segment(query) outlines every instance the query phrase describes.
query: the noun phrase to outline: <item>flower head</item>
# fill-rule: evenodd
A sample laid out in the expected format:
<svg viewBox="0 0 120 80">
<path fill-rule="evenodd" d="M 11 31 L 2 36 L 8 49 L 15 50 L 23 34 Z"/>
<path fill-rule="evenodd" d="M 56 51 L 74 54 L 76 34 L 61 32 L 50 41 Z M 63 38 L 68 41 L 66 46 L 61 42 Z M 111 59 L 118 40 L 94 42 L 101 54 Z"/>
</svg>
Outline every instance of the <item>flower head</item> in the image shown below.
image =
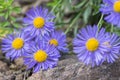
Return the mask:
<svg viewBox="0 0 120 80">
<path fill-rule="evenodd" d="M 114 25 L 118 25 L 116 26 L 120 27 L 120 0 L 103 0 L 104 5 L 103 3 L 101 6 L 100 11 L 104 14 L 106 15 L 105 20 L 110 23 Z"/>
<path fill-rule="evenodd" d="M 27 50 L 26 54 L 22 55 L 24 56 L 24 64 L 27 65 L 28 70 L 29 69 L 33 68 L 35 70 L 32 72 L 36 72 L 42 69 L 43 70 L 47 70 L 48 68 L 52 68 L 56 66 L 58 62 L 60 55 L 58 51 L 55 47 L 47 44 L 45 44 L 45 42 L 39 39 L 36 39 L 40 41 L 36 42 L 31 42 L 30 47 L 31 48 Z"/>
<path fill-rule="evenodd" d="M 68 52 L 69 51 L 68 48 L 65 47 L 67 46 L 66 35 L 61 31 L 54 31 L 49 34 L 51 35 L 45 35 L 44 38 L 47 43 L 56 47 L 59 51 L 64 52 Z"/>
<path fill-rule="evenodd" d="M 105 46 L 104 47 L 102 43 L 106 41 L 108 38 L 106 38 L 105 34 L 105 30 L 106 29 L 102 28 L 98 31 L 98 27 L 94 25 L 93 27 L 91 26 L 87 26 L 86 28 L 82 28 L 79 32 L 76 37 L 73 41 L 73 47 L 74 51 L 77 55 L 79 59 L 79 60 L 83 61 L 87 66 L 89 64 L 93 66 L 98 65 L 102 64 L 101 63 L 102 58 L 103 60 L 103 53 L 104 55 L 105 51 L 107 51 L 107 48 Z"/>
<path fill-rule="evenodd" d="M 23 55 L 21 54 L 24 54 L 27 48 L 28 49 L 29 48 L 28 43 L 32 38 L 32 36 L 31 38 L 29 34 L 25 32 L 20 32 L 22 33 L 10 34 L 6 37 L 7 38 L 2 39 L 2 52 L 5 53 L 7 54 L 5 54 L 7 58 L 11 58 L 11 60 L 12 60 L 21 56 Z"/>
<path fill-rule="evenodd" d="M 24 18 L 23 21 L 24 23 L 28 25 L 29 26 L 25 28 L 25 31 L 30 31 L 32 36 L 40 35 L 43 36 L 44 34 L 48 34 L 48 32 L 50 32 L 54 30 L 54 22 L 49 21 L 51 20 L 56 17 L 54 16 L 50 13 L 48 13 L 48 9 L 40 7 L 35 7 L 37 8 L 33 8 L 28 11 L 26 15 L 28 16 Z"/>
<path fill-rule="evenodd" d="M 107 47 L 108 48 L 107 52 L 105 52 L 103 61 L 107 61 L 108 63 L 112 63 L 117 59 L 118 59 L 119 54 L 120 55 L 119 51 L 120 47 L 120 42 L 119 44 L 120 38 L 115 34 L 110 35 L 110 33 L 107 33 L 106 36 L 109 36 L 109 40 L 103 43 L 103 45 Z"/>
</svg>

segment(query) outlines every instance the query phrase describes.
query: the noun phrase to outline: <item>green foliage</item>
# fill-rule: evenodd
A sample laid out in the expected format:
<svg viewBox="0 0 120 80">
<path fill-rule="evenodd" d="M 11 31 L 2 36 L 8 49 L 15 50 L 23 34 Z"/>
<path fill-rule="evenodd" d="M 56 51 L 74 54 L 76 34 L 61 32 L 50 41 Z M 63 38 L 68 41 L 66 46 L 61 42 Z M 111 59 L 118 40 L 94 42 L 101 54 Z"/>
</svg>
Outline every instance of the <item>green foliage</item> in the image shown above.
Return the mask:
<svg viewBox="0 0 120 80">
<path fill-rule="evenodd" d="M 101 26 L 105 26 L 106 30 L 107 31 L 113 33 L 115 33 L 120 36 L 120 29 L 115 26 L 112 25 L 104 21 L 104 15 L 101 15 L 100 11 L 99 10 L 100 6 L 102 2 L 102 0 L 80 0 L 82 1 L 77 0 L 53 0 L 53 1 L 47 4 L 47 6 L 52 8 L 52 10 L 51 11 L 56 15 L 55 24 L 56 22 L 56 27 L 59 28 L 64 29 L 66 34 L 71 36 L 68 37 L 74 37 L 78 31 L 79 29 L 80 28 L 90 24 L 90 25 L 95 24 L 99 26 L 100 29 Z M 74 4 L 72 4 L 76 1 L 78 1 Z M 75 34 L 74 35 L 74 36 L 71 35 Z"/>
<path fill-rule="evenodd" d="M 74 0 L 53 0 L 53 1 L 47 4 L 47 6 L 52 8 L 52 10 L 50 11 L 54 12 L 54 13 L 56 16 L 55 22 L 58 29 L 59 28 L 65 27 L 62 29 L 66 29 L 65 33 L 67 34 L 70 30 L 71 31 L 74 33 L 75 36 L 77 32 L 79 28 L 80 28 L 88 24 L 96 24 L 92 22 L 100 21 L 97 19 L 99 18 L 96 18 L 92 19 L 90 18 L 95 16 L 99 17 L 99 11 L 100 5 L 102 0 L 80 0 L 82 1 Z M 76 4 L 73 4 L 74 3 Z"/>
<path fill-rule="evenodd" d="M 12 29 L 18 28 L 19 24 L 15 22 L 17 21 L 16 20 L 15 16 L 12 16 L 16 13 L 19 13 L 20 11 L 20 7 L 16 7 L 12 5 L 14 0 L 0 0 L 0 18 L 1 16 L 0 23 L 0 37 L 4 35 L 12 32 L 14 30 Z"/>
</svg>

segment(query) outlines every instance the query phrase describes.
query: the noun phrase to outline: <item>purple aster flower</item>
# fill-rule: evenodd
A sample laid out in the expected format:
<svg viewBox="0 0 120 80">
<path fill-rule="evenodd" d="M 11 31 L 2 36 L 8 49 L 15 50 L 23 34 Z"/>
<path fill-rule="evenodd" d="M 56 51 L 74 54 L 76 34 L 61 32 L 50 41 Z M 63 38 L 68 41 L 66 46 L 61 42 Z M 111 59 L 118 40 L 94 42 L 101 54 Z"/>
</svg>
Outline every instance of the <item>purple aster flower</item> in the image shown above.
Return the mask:
<svg viewBox="0 0 120 80">
<path fill-rule="evenodd" d="M 103 0 L 104 5 L 103 3 L 101 6 L 100 11 L 104 14 L 106 15 L 105 20 L 110 23 L 114 25 L 118 25 L 116 26 L 120 27 L 120 0 Z"/>
<path fill-rule="evenodd" d="M 119 40 L 120 42 L 120 37 L 119 37 L 115 34 L 110 35 L 110 33 L 108 33 L 105 35 L 110 37 L 109 40 L 103 43 L 105 47 L 106 45 L 108 49 L 107 51 L 104 55 L 104 60 L 102 61 L 106 61 L 105 60 L 109 63 L 113 63 L 113 62 L 120 57 L 118 57 L 120 54 L 120 44 Z"/>
<path fill-rule="evenodd" d="M 32 36 L 35 35 L 39 35 L 43 36 L 44 34 L 48 34 L 48 32 L 50 32 L 54 30 L 54 22 L 50 21 L 56 17 L 54 16 L 50 13 L 48 13 L 48 9 L 40 7 L 37 7 L 35 8 L 30 9 L 26 14 L 28 16 L 24 18 L 23 21 L 24 23 L 28 25 L 29 26 L 25 28 L 25 31 L 30 31 Z"/>
<path fill-rule="evenodd" d="M 47 43 L 56 47 L 59 51 L 67 53 L 69 51 L 67 47 L 65 46 L 67 46 L 66 35 L 61 31 L 55 31 L 51 32 L 49 35 L 45 35 L 44 38 Z"/>
<path fill-rule="evenodd" d="M 30 45 L 30 49 L 28 49 L 26 54 L 22 55 L 24 56 L 24 63 L 27 67 L 29 69 L 33 68 L 34 69 L 33 72 L 37 72 L 42 69 L 43 70 L 47 70 L 48 68 L 52 68 L 56 66 L 58 62 L 60 55 L 58 51 L 55 47 L 47 44 L 46 45 L 44 41 L 43 43 L 43 40 L 36 39 L 39 40 L 36 44 L 36 42 L 32 42 Z"/>
<path fill-rule="evenodd" d="M 103 60 L 103 55 L 107 50 L 106 46 L 103 45 L 104 42 L 107 41 L 108 37 L 107 39 L 105 35 L 105 30 L 106 29 L 102 28 L 98 31 L 98 27 L 94 25 L 93 27 L 91 26 L 87 26 L 86 28 L 82 28 L 79 32 L 76 37 L 73 41 L 73 47 L 74 51 L 77 55 L 80 61 L 84 62 L 86 65 L 90 65 L 89 64 L 93 66 L 98 65 L 102 64 L 101 63 L 102 58 Z"/>
<path fill-rule="evenodd" d="M 24 54 L 27 48 L 28 49 L 29 48 L 28 43 L 31 39 L 30 35 L 29 35 L 27 31 L 27 33 L 25 32 L 20 31 L 22 32 L 19 33 L 6 35 L 8 36 L 3 39 L 2 40 L 2 46 L 1 44 L 2 48 L 2 52 L 5 53 L 5 54 L 8 59 L 12 58 L 10 59 L 13 60 L 21 56 L 23 55 L 21 54 Z"/>
</svg>

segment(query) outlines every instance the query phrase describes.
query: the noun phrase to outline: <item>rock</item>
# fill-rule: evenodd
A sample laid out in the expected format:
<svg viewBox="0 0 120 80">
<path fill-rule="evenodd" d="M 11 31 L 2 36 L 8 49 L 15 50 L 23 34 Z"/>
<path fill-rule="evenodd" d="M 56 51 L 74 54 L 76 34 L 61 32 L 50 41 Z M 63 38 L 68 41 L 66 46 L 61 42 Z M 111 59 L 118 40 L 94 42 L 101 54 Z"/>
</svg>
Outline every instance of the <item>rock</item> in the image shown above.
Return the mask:
<svg viewBox="0 0 120 80">
<path fill-rule="evenodd" d="M 0 72 L 3 72 L 8 70 L 8 68 L 7 63 L 0 61 Z"/>
<path fill-rule="evenodd" d="M 4 80 L 3 75 L 0 71 L 0 80 Z"/>
<path fill-rule="evenodd" d="M 23 80 L 23 74 L 20 74 L 16 76 L 15 80 Z"/>
<path fill-rule="evenodd" d="M 23 57 L 22 57 L 15 59 L 13 64 L 12 62 L 9 67 L 11 70 L 17 70 L 24 69 L 25 68 L 24 64 Z"/>
<path fill-rule="evenodd" d="M 18 69 L 23 67 L 24 65 L 23 57 L 21 57 L 16 59 L 15 60 L 15 64 Z"/>
<path fill-rule="evenodd" d="M 90 66 L 86 66 L 81 62 L 77 60 L 77 59 L 73 57 L 74 58 L 70 58 L 62 60 L 59 62 L 58 66 L 52 69 L 50 69 L 46 71 L 40 71 L 36 73 L 33 73 L 32 76 L 29 77 L 28 80 L 120 80 L 120 59 L 116 61 L 116 62 L 112 64 L 104 63 L 103 65 L 92 68 Z"/>
<path fill-rule="evenodd" d="M 11 70 L 9 70 L 5 72 L 0 72 L 0 80 L 25 80 L 24 77 L 23 77 L 25 72 L 20 71 L 22 70 L 17 71 Z"/>
<path fill-rule="evenodd" d="M 13 76 L 12 74 L 14 73 L 11 71 L 7 71 L 5 72 L 0 72 L 0 80 L 12 80 Z"/>
<path fill-rule="evenodd" d="M 10 65 L 8 66 L 6 62 L 0 61 L 0 80 L 23 80 L 23 76 L 24 74 L 23 73 L 27 72 L 25 71 L 23 66 L 22 59 L 20 58 L 16 60 L 15 59 L 15 64 L 16 68 L 12 69 L 11 70 Z"/>
<path fill-rule="evenodd" d="M 80 79 L 83 80 L 83 79 L 81 79 L 81 77 L 83 75 L 85 74 L 83 73 L 87 74 L 87 69 L 90 67 L 85 67 L 83 63 L 78 62 L 75 58 L 68 57 L 68 59 L 61 60 L 58 65 L 59 66 L 52 69 L 50 69 L 46 71 L 41 71 L 37 73 L 32 74 L 32 76 L 27 79 L 30 80 L 80 80 Z M 88 75 L 87 77 L 87 75 L 82 77 L 85 79 L 86 80 L 87 80 Z"/>
</svg>

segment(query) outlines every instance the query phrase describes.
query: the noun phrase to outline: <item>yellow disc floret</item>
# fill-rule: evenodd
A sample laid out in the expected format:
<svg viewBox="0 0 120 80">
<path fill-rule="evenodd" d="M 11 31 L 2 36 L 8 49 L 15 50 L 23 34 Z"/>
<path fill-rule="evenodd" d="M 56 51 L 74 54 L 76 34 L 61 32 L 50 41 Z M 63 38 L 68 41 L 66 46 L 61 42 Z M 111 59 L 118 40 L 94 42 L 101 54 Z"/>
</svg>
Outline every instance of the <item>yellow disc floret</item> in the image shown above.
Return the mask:
<svg viewBox="0 0 120 80">
<path fill-rule="evenodd" d="M 58 41 L 55 39 L 51 39 L 49 42 L 51 45 L 58 46 Z"/>
<path fill-rule="evenodd" d="M 113 7 L 115 12 L 119 12 L 120 14 L 120 0 L 119 0 L 115 2 Z"/>
<path fill-rule="evenodd" d="M 33 24 L 35 28 L 42 28 L 44 26 L 45 22 L 43 18 L 42 17 L 38 17 L 33 20 Z"/>
<path fill-rule="evenodd" d="M 19 38 L 15 38 L 17 39 L 14 39 L 12 43 L 12 47 L 15 49 L 21 49 L 23 47 L 24 43 L 23 39 Z"/>
<path fill-rule="evenodd" d="M 88 41 L 86 43 L 86 47 L 88 51 L 93 51 L 97 50 L 99 45 L 99 41 L 98 40 L 94 38 L 92 38 L 88 39 Z"/>
<path fill-rule="evenodd" d="M 38 62 L 43 62 L 47 59 L 47 55 L 48 56 L 46 52 L 42 50 L 38 50 L 34 55 L 34 60 L 36 60 Z"/>
</svg>

